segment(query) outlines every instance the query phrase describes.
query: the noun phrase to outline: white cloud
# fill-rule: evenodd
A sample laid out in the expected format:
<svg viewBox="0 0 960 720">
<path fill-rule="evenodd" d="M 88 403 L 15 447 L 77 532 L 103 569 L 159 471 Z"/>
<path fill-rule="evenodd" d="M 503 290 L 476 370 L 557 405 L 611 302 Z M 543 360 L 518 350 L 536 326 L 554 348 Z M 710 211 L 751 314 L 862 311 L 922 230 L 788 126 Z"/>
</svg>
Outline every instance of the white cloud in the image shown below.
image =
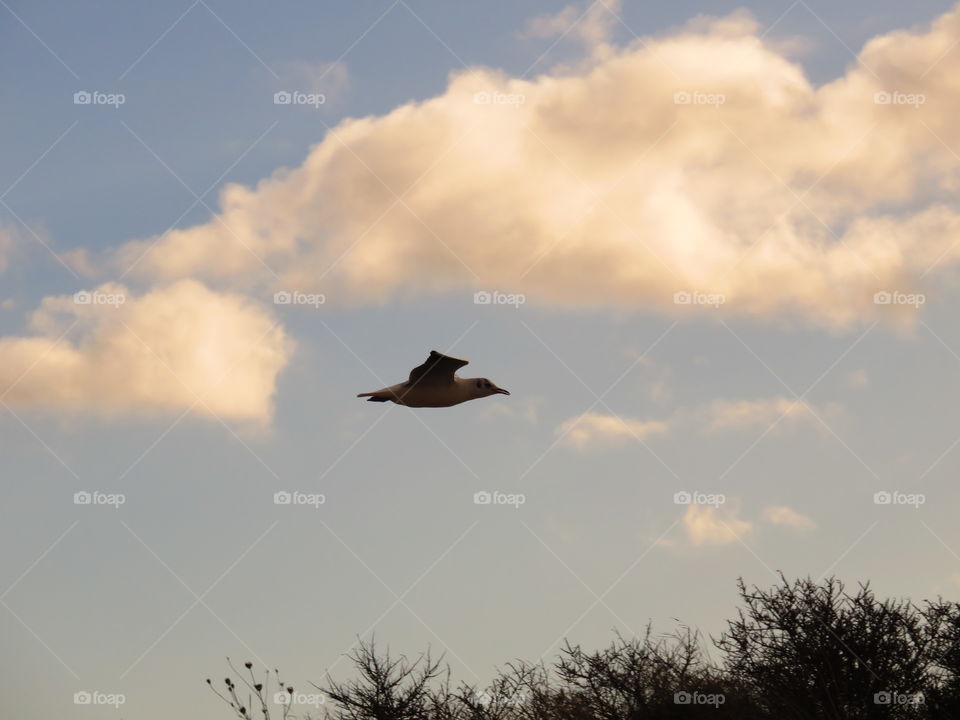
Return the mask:
<svg viewBox="0 0 960 720">
<path fill-rule="evenodd" d="M 443 95 L 397 108 L 384 116 L 345 120 L 313 148 L 301 167 L 279 171 L 252 188 L 229 184 L 220 195 L 221 218 L 170 233 L 151 247 L 153 239 L 127 244 L 113 259 L 123 270 L 145 253 L 135 270 L 152 279 L 201 278 L 245 288 L 252 284 L 324 292 L 332 303 L 378 303 L 400 295 L 463 292 L 485 287 L 526 293 L 529 303 L 776 317 L 795 316 L 836 328 L 884 314 L 913 317 L 913 309 L 873 303 L 878 290 L 910 291 L 929 267 L 942 270 L 960 261 L 960 216 L 953 206 L 960 183 L 960 160 L 943 145 L 960 150 L 960 53 L 950 51 L 960 33 L 960 12 L 954 9 L 923 30 L 890 33 L 870 40 L 842 78 L 816 88 L 796 63 L 762 40 L 757 23 L 742 13 L 719 20 L 700 19 L 686 28 L 593 58 L 590 67 L 523 80 L 480 67 L 456 74 Z M 674 304 L 678 290 L 723 295 L 721 307 Z M 277 282 L 263 262 L 282 276 Z"/>
<path fill-rule="evenodd" d="M 811 530 L 816 528 L 816 523 L 810 518 L 801 514 L 786 506 L 772 506 L 764 509 L 763 514 L 764 519 L 768 522 L 775 525 L 788 527 L 799 530 Z"/>
<path fill-rule="evenodd" d="M 609 43 L 614 29 L 619 23 L 619 15 L 622 4 L 621 0 L 605 0 L 605 2 L 589 2 L 585 10 L 581 5 L 567 5 L 557 13 L 537 16 L 530 21 L 521 36 L 543 38 L 566 38 L 578 40 L 596 54 Z"/>
<path fill-rule="evenodd" d="M 680 523 L 683 535 L 681 540 L 662 539 L 659 544 L 665 547 L 694 547 L 726 545 L 741 541 L 754 532 L 755 526 L 753 522 L 739 517 L 738 506 L 719 506 L 691 504 L 686 509 Z M 808 531 L 818 527 L 814 521 L 786 506 L 771 506 L 762 510 L 762 519 L 767 523 L 803 531 Z"/>
<path fill-rule="evenodd" d="M 559 12 L 551 14 L 544 14 L 534 17 L 528 22 L 525 30 L 521 33 L 521 37 L 552 38 L 568 34 L 574 29 L 578 18 L 583 12 L 574 4 L 564 6 Z"/>
<path fill-rule="evenodd" d="M 681 522 L 687 544 L 693 547 L 715 545 L 724 545 L 736 542 L 752 531 L 752 523 L 737 517 L 736 512 L 732 510 L 723 511 L 713 506 L 694 505 L 688 507 Z"/>
<path fill-rule="evenodd" d="M 702 412 L 708 431 L 731 431 L 753 426 L 769 426 L 776 422 L 780 425 L 790 425 L 802 421 L 817 423 L 815 412 L 805 401 L 780 396 L 767 399 L 730 401 L 726 400 L 717 400 L 705 407 Z"/>
<path fill-rule="evenodd" d="M 214 292 L 195 281 L 183 280 L 136 297 L 121 285 L 103 285 L 77 302 L 75 296 L 46 297 L 31 317 L 31 335 L 0 337 L 0 392 L 11 407 L 96 415 L 178 413 L 193 407 L 195 414 L 260 423 L 269 423 L 277 375 L 291 357 L 292 343 L 264 307 L 239 295 Z"/>
<path fill-rule="evenodd" d="M 716 400 L 691 410 L 679 409 L 666 419 L 646 420 L 601 413 L 591 412 L 570 418 L 555 428 L 555 433 L 562 437 L 563 442 L 580 450 L 591 449 L 606 445 L 619 444 L 637 438 L 645 441 L 648 437 L 680 431 L 704 433 L 735 432 L 754 427 L 774 427 L 778 429 L 790 429 L 804 422 L 815 427 L 823 427 L 816 417 L 825 415 L 832 417 L 839 413 L 839 405 L 832 404 L 818 411 L 804 401 L 779 396 L 753 400 Z"/>
<path fill-rule="evenodd" d="M 555 429 L 555 433 L 561 437 L 565 443 L 581 450 L 594 447 L 601 444 L 606 445 L 617 444 L 638 439 L 644 440 L 649 436 L 665 433 L 669 428 L 668 423 L 659 421 L 642 421 L 631 419 L 622 419 L 616 416 L 589 412 L 569 419 Z"/>
</svg>

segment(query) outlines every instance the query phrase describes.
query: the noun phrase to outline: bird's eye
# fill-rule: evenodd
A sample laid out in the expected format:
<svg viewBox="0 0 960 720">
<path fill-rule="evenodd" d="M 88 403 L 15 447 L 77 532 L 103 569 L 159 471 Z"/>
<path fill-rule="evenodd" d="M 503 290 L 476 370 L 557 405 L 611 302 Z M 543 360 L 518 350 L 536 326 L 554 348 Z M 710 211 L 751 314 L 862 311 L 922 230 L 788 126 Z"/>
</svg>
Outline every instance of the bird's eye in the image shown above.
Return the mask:
<svg viewBox="0 0 960 720">
<path fill-rule="evenodd" d="M 477 381 L 476 385 L 478 388 L 483 386 L 481 381 Z"/>
</svg>

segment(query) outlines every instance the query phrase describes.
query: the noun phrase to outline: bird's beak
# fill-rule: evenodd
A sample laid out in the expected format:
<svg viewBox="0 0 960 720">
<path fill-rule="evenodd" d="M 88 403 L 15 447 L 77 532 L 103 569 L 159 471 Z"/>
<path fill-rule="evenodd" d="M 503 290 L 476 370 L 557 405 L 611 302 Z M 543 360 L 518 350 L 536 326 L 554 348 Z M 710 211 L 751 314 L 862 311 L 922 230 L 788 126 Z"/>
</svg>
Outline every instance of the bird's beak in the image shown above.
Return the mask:
<svg viewBox="0 0 960 720">
<path fill-rule="evenodd" d="M 496 388 L 495 393 L 507 395 L 509 396 L 511 394 L 508 390 L 501 388 Z"/>
</svg>

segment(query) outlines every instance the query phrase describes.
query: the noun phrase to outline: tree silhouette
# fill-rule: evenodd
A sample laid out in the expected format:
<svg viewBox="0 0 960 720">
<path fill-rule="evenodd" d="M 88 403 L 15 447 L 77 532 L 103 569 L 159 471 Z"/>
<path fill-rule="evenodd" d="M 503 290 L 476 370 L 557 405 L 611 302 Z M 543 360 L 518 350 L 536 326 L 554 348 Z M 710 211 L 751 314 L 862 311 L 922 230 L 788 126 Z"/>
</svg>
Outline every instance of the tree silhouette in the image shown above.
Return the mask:
<svg viewBox="0 0 960 720">
<path fill-rule="evenodd" d="M 410 662 L 405 657 L 391 658 L 389 650 L 382 655 L 377 653 L 375 642 L 371 641 L 368 645 L 362 642 L 350 657 L 360 676 L 344 683 L 337 683 L 328 677 L 327 686 L 323 689 L 329 699 L 336 703 L 336 708 L 328 712 L 328 716 L 334 720 L 415 720 L 428 717 L 437 717 L 434 700 L 438 692 L 431 688 L 431 682 L 444 674 L 440 661 L 432 661 L 429 652 Z"/>
<path fill-rule="evenodd" d="M 918 604 L 902 599 L 878 599 L 866 583 L 850 593 L 837 578 L 788 580 L 783 576 L 770 590 L 737 583 L 742 606 L 725 631 L 712 641 L 722 657 L 714 663 L 703 650 L 702 635 L 688 627 L 667 635 L 655 635 L 649 625 L 642 637 L 628 638 L 620 635 L 604 650 L 590 651 L 566 642 L 553 664 L 508 663 L 484 689 L 467 683 L 452 687 L 449 668 L 426 652 L 413 660 L 379 651 L 374 641 L 360 643 L 349 657 L 356 671 L 352 679 L 339 682 L 326 677 L 322 717 L 331 720 L 665 720 L 669 718 L 869 720 L 880 719 L 943 720 L 960 716 L 960 605 L 939 599 Z M 241 719 L 270 718 L 269 673 L 259 682 L 247 662 L 245 675 L 230 666 L 238 681 L 228 677 L 220 696 Z M 293 720 L 295 707 L 280 703 L 281 718 Z M 238 686 L 247 688 L 247 701 L 242 703 Z M 284 687 L 274 670 L 278 689 Z"/>
<path fill-rule="evenodd" d="M 803 719 L 822 718 L 852 720 L 899 717 L 916 717 L 916 707 L 924 703 L 926 694 L 934 688 L 935 649 L 943 639 L 943 622 L 930 622 L 933 615 L 905 600 L 878 600 L 866 583 L 851 595 L 835 577 L 818 583 L 808 579 L 790 583 L 781 576 L 781 584 L 768 591 L 758 589 L 748 590 L 741 579 L 738 591 L 745 605 L 716 644 L 724 652 L 726 675 L 750 688 L 756 703 L 768 716 Z M 949 614 L 949 608 L 941 603 L 934 606 Z"/>
</svg>

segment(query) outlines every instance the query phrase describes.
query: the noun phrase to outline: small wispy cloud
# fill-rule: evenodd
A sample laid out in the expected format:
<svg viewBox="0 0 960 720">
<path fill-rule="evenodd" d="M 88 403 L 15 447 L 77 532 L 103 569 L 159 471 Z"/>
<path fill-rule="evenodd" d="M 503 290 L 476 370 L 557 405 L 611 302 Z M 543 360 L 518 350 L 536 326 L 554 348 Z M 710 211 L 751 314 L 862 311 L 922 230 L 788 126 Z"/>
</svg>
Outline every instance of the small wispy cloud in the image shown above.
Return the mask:
<svg viewBox="0 0 960 720">
<path fill-rule="evenodd" d="M 702 409 L 699 413 L 705 421 L 705 428 L 712 432 L 737 430 L 753 426 L 768 426 L 777 421 L 791 423 L 815 420 L 813 410 L 802 400 L 792 399 L 782 396 L 772 398 L 733 401 L 725 400 L 717 400 Z"/>
<path fill-rule="evenodd" d="M 279 66 L 279 72 L 281 83 L 285 88 L 305 93 L 323 94 L 326 103 L 332 102 L 342 97 L 349 87 L 350 77 L 348 66 L 343 62 L 319 62 L 293 61 Z"/>
<path fill-rule="evenodd" d="M 555 433 L 562 437 L 564 443 L 581 450 L 598 445 L 613 445 L 636 439 L 642 440 L 653 435 L 666 433 L 669 429 L 669 423 L 661 421 L 643 421 L 621 418 L 617 416 L 590 412 L 569 419 L 556 428 Z"/>
<path fill-rule="evenodd" d="M 591 412 L 570 418 L 559 425 L 555 431 L 567 445 L 583 450 L 621 444 L 633 438 L 643 440 L 656 435 L 663 435 L 680 430 L 702 433 L 736 432 L 755 427 L 769 427 L 794 428 L 803 423 L 820 427 L 818 416 L 824 413 L 836 415 L 838 406 L 832 405 L 819 413 L 808 403 L 783 396 L 750 400 L 716 400 L 690 410 L 680 409 L 667 418 L 644 420 L 610 414 Z"/>
<path fill-rule="evenodd" d="M 814 530 L 817 526 L 816 522 L 810 518 L 801 514 L 787 506 L 771 506 L 764 508 L 762 513 L 763 519 L 767 522 L 774 525 L 787 527 L 798 530 Z"/>
<path fill-rule="evenodd" d="M 615 27 L 619 22 L 618 17 L 623 0 L 606 0 L 602 2 L 592 2 L 585 6 L 578 4 L 567 5 L 556 13 L 540 15 L 530 20 L 520 36 L 524 38 L 567 38 L 578 41 L 591 50 L 596 49 L 610 42 Z"/>
<path fill-rule="evenodd" d="M 682 534 L 680 538 L 664 538 L 659 542 L 660 546 L 671 548 L 721 546 L 743 541 L 759 530 L 758 522 L 740 516 L 739 504 L 726 502 L 718 504 L 691 504 L 687 506 L 679 525 Z M 818 526 L 812 519 L 801 514 L 787 506 L 768 506 L 761 511 L 759 522 L 800 531 L 810 531 Z"/>
<path fill-rule="evenodd" d="M 682 542 L 666 538 L 659 543 L 666 547 L 678 547 L 682 546 L 695 547 L 727 545 L 741 540 L 753 531 L 753 524 L 746 520 L 739 518 L 736 508 L 722 508 L 713 506 L 690 504 L 686 510 L 680 524 L 683 535 Z"/>
</svg>

